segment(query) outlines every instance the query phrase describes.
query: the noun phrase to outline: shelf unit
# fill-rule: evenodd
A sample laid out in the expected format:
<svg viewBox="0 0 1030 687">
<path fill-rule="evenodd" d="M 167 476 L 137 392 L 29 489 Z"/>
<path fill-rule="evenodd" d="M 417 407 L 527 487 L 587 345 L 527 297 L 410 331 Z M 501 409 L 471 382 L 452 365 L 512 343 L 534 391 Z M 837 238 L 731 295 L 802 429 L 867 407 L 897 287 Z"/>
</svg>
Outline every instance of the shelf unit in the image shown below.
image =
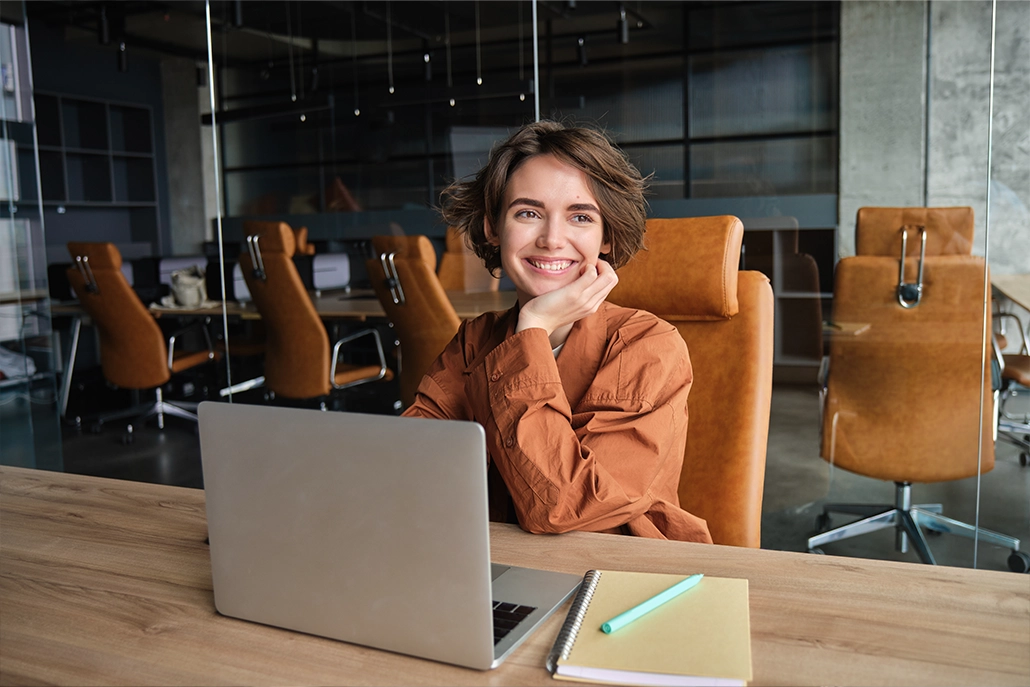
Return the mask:
<svg viewBox="0 0 1030 687">
<path fill-rule="evenodd" d="M 52 246 L 59 247 L 70 240 L 105 240 L 120 244 L 149 244 L 156 253 L 162 242 L 157 190 L 152 111 L 148 106 L 57 94 L 36 92 L 35 96 L 42 203 Z M 51 256 L 51 262 L 60 262 L 66 257 L 62 254 Z M 35 189 L 32 183 L 24 188 Z"/>
</svg>

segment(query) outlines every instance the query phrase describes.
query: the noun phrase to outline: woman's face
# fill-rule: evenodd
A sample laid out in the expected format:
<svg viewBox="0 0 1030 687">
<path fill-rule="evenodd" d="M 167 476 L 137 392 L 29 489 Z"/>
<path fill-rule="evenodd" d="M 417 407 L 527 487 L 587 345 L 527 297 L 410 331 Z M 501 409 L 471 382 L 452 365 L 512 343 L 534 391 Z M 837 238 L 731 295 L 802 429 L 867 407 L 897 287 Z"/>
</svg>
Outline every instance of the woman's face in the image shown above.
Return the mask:
<svg viewBox="0 0 1030 687">
<path fill-rule="evenodd" d="M 588 177 L 580 170 L 564 163 L 549 154 L 528 158 L 511 177 L 504 195 L 501 219 L 497 226 L 485 225 L 487 240 L 500 248 L 502 268 L 515 286 L 520 304 L 524 306 L 531 299 L 567 285 L 579 278 L 582 266 L 595 264 L 600 254 L 610 252 L 611 244 L 604 241 L 604 228 L 598 203 L 591 191 Z"/>
</svg>

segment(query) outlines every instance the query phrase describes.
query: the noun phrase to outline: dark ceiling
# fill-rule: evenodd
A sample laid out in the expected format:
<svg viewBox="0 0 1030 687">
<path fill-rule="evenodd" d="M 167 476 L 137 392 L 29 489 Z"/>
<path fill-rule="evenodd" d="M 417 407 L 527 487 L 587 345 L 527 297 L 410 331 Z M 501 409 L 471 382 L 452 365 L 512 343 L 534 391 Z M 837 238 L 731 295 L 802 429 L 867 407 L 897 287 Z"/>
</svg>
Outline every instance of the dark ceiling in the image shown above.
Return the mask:
<svg viewBox="0 0 1030 687">
<path fill-rule="evenodd" d="M 237 66 L 286 58 L 291 51 L 327 60 L 384 55 L 389 47 L 396 53 L 443 49 L 448 39 L 453 48 L 472 45 L 477 39 L 477 14 L 479 41 L 484 45 L 531 40 L 531 2 L 433 0 L 353 1 L 214 0 L 211 4 L 214 61 Z M 193 0 L 158 2 L 132 0 L 121 2 L 87 2 L 64 0 L 31 0 L 26 3 L 30 25 L 37 22 L 65 30 L 68 40 L 126 43 L 127 48 L 204 61 L 207 57 L 206 3 Z M 588 1 L 537 2 L 539 20 L 551 20 L 553 36 L 605 36 L 604 43 L 619 45 L 620 6 L 625 11 L 628 37 L 636 38 L 646 34 L 653 41 L 655 27 L 667 27 L 668 11 L 679 12 L 678 3 Z M 682 26 L 676 25 L 673 34 L 679 34 Z"/>
</svg>

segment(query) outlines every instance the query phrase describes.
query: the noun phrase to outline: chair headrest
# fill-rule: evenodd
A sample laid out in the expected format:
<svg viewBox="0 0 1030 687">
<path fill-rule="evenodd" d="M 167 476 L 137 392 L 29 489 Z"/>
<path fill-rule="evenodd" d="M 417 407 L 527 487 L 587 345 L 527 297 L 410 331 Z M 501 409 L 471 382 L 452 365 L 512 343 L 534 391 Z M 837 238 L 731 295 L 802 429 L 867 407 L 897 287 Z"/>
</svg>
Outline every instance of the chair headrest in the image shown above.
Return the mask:
<svg viewBox="0 0 1030 687">
<path fill-rule="evenodd" d="M 461 235 L 455 227 L 448 227 L 446 231 L 445 238 L 446 251 L 452 253 L 470 253 L 471 251 L 467 248 Z"/>
<path fill-rule="evenodd" d="M 275 253 L 283 253 L 288 257 L 292 257 L 296 250 L 296 240 L 293 229 L 286 222 L 264 221 L 246 221 L 243 226 L 245 235 L 250 236 L 255 235 L 259 237 L 259 247 L 262 254 Z"/>
<path fill-rule="evenodd" d="M 901 249 L 901 229 L 908 226 L 907 256 L 918 256 L 920 252 L 919 234 L 915 227 L 924 226 L 927 233 L 926 256 L 951 255 L 971 255 L 974 235 L 974 216 L 972 207 L 863 207 L 858 210 L 856 224 L 856 254 L 899 257 Z"/>
<path fill-rule="evenodd" d="M 372 243 L 376 259 L 381 254 L 396 253 L 396 257 L 407 258 L 420 258 L 432 272 L 436 271 L 437 258 L 436 253 L 431 241 L 425 235 L 380 235 L 372 237 Z"/>
<path fill-rule="evenodd" d="M 610 295 L 610 301 L 624 306 L 647 310 L 668 321 L 709 320 L 727 319 L 737 314 L 739 309 L 737 294 L 738 269 L 743 231 L 742 221 L 732 216 L 648 220 L 645 241 L 646 250 L 640 252 L 618 272 L 620 281 Z"/>
<path fill-rule="evenodd" d="M 73 262 L 79 257 L 88 258 L 91 269 L 111 269 L 120 270 L 122 263 L 122 258 L 118 248 L 111 242 L 68 242 L 67 247 Z"/>
</svg>

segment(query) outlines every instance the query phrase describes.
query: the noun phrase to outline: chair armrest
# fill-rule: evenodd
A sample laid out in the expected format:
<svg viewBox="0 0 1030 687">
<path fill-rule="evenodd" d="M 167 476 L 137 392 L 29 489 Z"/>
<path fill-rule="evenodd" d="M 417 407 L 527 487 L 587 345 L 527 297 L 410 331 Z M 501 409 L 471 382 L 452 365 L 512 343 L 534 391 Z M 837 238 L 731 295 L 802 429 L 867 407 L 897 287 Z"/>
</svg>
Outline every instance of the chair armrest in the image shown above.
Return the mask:
<svg viewBox="0 0 1030 687">
<path fill-rule="evenodd" d="M 183 334 L 195 329 L 199 326 L 203 333 L 206 341 L 209 354 L 209 359 L 213 359 L 215 355 L 213 344 L 208 327 L 210 321 L 210 317 L 206 317 L 201 321 L 195 321 L 188 325 L 175 331 L 168 339 L 168 353 L 167 364 L 169 370 L 173 370 L 174 354 L 176 339 Z"/>
<path fill-rule="evenodd" d="M 372 336 L 375 342 L 380 368 L 379 375 L 366 381 L 374 381 L 382 378 L 387 374 L 387 369 L 384 352 L 379 332 L 375 329 L 369 328 L 348 335 L 338 340 L 334 345 L 330 369 L 330 380 L 334 389 L 341 389 L 350 385 L 337 385 L 335 381 L 335 373 L 338 362 L 341 349 L 343 345 L 351 342 L 363 337 Z"/>
</svg>

